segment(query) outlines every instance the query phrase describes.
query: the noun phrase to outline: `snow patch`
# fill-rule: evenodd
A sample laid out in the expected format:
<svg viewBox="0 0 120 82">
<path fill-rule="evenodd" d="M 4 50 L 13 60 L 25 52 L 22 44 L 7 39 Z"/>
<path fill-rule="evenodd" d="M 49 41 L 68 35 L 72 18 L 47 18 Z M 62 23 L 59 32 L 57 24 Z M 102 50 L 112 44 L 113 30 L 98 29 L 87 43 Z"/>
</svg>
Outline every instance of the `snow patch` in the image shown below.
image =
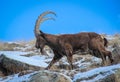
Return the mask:
<svg viewBox="0 0 120 82">
<path fill-rule="evenodd" d="M 12 55 L 24 55 L 32 53 L 33 52 L 27 52 L 15 51 L 0 51 L 0 56 L 1 54 Z"/>
</svg>

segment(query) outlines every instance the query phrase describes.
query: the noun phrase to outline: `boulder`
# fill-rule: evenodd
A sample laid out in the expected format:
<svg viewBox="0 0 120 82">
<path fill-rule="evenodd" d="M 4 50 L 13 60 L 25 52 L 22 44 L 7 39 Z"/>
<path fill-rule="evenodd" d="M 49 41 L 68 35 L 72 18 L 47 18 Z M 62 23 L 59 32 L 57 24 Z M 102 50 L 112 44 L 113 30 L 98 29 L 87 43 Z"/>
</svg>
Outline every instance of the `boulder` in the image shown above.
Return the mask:
<svg viewBox="0 0 120 82">
<path fill-rule="evenodd" d="M 44 68 L 42 67 L 41 67 L 29 64 L 30 63 L 19 61 L 21 60 L 16 60 L 20 58 L 20 57 L 25 58 L 21 56 L 17 56 L 19 57 L 15 59 L 14 57 L 12 60 L 12 57 L 10 58 L 11 57 L 3 54 L 1 55 L 0 56 L 0 70 L 3 74 L 4 76 L 13 74 L 23 72 L 21 71 L 30 70 L 39 70 Z M 17 57 L 16 55 L 15 57 Z M 23 60 L 25 60 L 24 58 Z M 12 56 L 12 55 L 11 54 L 11 56 Z M 31 61 L 32 61 L 32 60 L 31 59 Z M 33 60 L 33 62 L 34 62 L 34 61 Z"/>
<path fill-rule="evenodd" d="M 72 82 L 72 80 L 68 77 L 67 76 L 56 72 L 49 71 L 43 70 L 45 71 L 40 71 L 37 73 L 31 76 L 31 78 L 29 82 Z"/>
<path fill-rule="evenodd" d="M 63 74 L 56 72 L 48 70 L 42 70 L 38 71 L 32 71 L 30 74 L 30 72 L 24 75 L 20 76 L 19 77 L 19 73 L 12 75 L 2 78 L 0 78 L 0 82 L 72 82 L 72 80 L 67 76 Z"/>
</svg>

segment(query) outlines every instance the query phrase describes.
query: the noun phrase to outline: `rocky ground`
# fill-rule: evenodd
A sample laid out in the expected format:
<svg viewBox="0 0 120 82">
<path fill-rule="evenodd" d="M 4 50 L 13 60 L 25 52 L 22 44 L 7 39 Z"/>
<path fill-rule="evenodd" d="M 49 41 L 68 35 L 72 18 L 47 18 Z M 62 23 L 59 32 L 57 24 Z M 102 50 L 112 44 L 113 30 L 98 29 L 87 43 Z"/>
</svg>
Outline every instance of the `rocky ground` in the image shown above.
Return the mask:
<svg viewBox="0 0 120 82">
<path fill-rule="evenodd" d="M 120 63 L 119 65 L 120 59 L 120 38 L 119 34 L 117 34 L 113 36 L 108 35 L 104 35 L 109 41 L 109 46 L 107 49 L 111 51 L 114 59 L 115 60 L 113 65 L 109 65 L 109 62 L 108 65 L 110 66 L 102 66 L 101 62 L 103 61 L 99 58 L 92 56 L 89 54 L 82 55 L 78 54 L 75 54 L 73 57 L 73 61 L 74 69 L 72 70 L 70 70 L 69 64 L 67 61 L 66 57 L 64 57 L 59 61 L 52 66 L 51 69 L 47 70 L 44 70 L 44 68 L 48 66 L 54 55 L 49 47 L 46 46 L 44 50 L 45 50 L 45 54 L 41 54 L 34 46 L 35 42 L 34 40 L 29 42 L 23 42 L 25 41 L 17 42 L 0 42 L 0 82 L 120 82 Z"/>
</svg>

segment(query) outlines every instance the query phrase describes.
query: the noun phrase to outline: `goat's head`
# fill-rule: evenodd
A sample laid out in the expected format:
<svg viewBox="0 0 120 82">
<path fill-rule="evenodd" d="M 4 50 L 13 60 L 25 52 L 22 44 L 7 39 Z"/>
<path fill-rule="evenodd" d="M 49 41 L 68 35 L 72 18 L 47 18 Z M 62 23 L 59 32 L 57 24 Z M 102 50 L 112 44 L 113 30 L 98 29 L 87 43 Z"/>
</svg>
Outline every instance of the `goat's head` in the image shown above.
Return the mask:
<svg viewBox="0 0 120 82">
<path fill-rule="evenodd" d="M 44 17 L 48 14 L 52 14 L 56 16 L 57 15 L 53 12 L 51 11 L 48 11 L 44 12 L 40 15 L 36 21 L 35 28 L 34 29 L 34 33 L 36 38 L 36 42 L 35 47 L 39 49 L 40 47 L 41 51 L 41 53 L 44 47 L 47 43 L 43 36 L 46 34 L 44 33 L 40 30 L 39 29 L 40 24 L 45 21 L 48 20 L 54 20 L 54 18 L 50 17 Z"/>
</svg>

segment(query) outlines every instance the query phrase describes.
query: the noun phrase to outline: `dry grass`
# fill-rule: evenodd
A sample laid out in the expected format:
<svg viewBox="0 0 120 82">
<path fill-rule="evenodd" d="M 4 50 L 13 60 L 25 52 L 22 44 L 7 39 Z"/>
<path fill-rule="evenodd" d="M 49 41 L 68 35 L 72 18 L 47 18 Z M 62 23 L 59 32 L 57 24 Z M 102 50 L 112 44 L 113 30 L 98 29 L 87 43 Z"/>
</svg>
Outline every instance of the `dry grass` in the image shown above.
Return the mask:
<svg viewBox="0 0 120 82">
<path fill-rule="evenodd" d="M 34 40 L 26 41 L 17 41 L 12 43 L 4 42 L 0 41 L 0 50 L 8 51 L 12 51 L 16 48 L 14 47 L 20 47 L 25 48 L 26 47 L 35 45 L 35 38 Z"/>
<path fill-rule="evenodd" d="M 119 46 L 120 44 L 120 35 L 118 36 L 113 36 L 115 37 L 111 40 L 109 40 L 109 45 L 111 45 L 111 46 L 115 44 L 116 42 Z"/>
<path fill-rule="evenodd" d="M 30 41 L 27 43 L 30 45 L 35 45 L 36 40 L 34 39 Z"/>
<path fill-rule="evenodd" d="M 15 47 L 19 47 L 23 45 L 21 45 L 16 43 L 10 43 L 4 42 L 0 42 L 0 50 L 9 51 L 13 51 Z"/>
</svg>

